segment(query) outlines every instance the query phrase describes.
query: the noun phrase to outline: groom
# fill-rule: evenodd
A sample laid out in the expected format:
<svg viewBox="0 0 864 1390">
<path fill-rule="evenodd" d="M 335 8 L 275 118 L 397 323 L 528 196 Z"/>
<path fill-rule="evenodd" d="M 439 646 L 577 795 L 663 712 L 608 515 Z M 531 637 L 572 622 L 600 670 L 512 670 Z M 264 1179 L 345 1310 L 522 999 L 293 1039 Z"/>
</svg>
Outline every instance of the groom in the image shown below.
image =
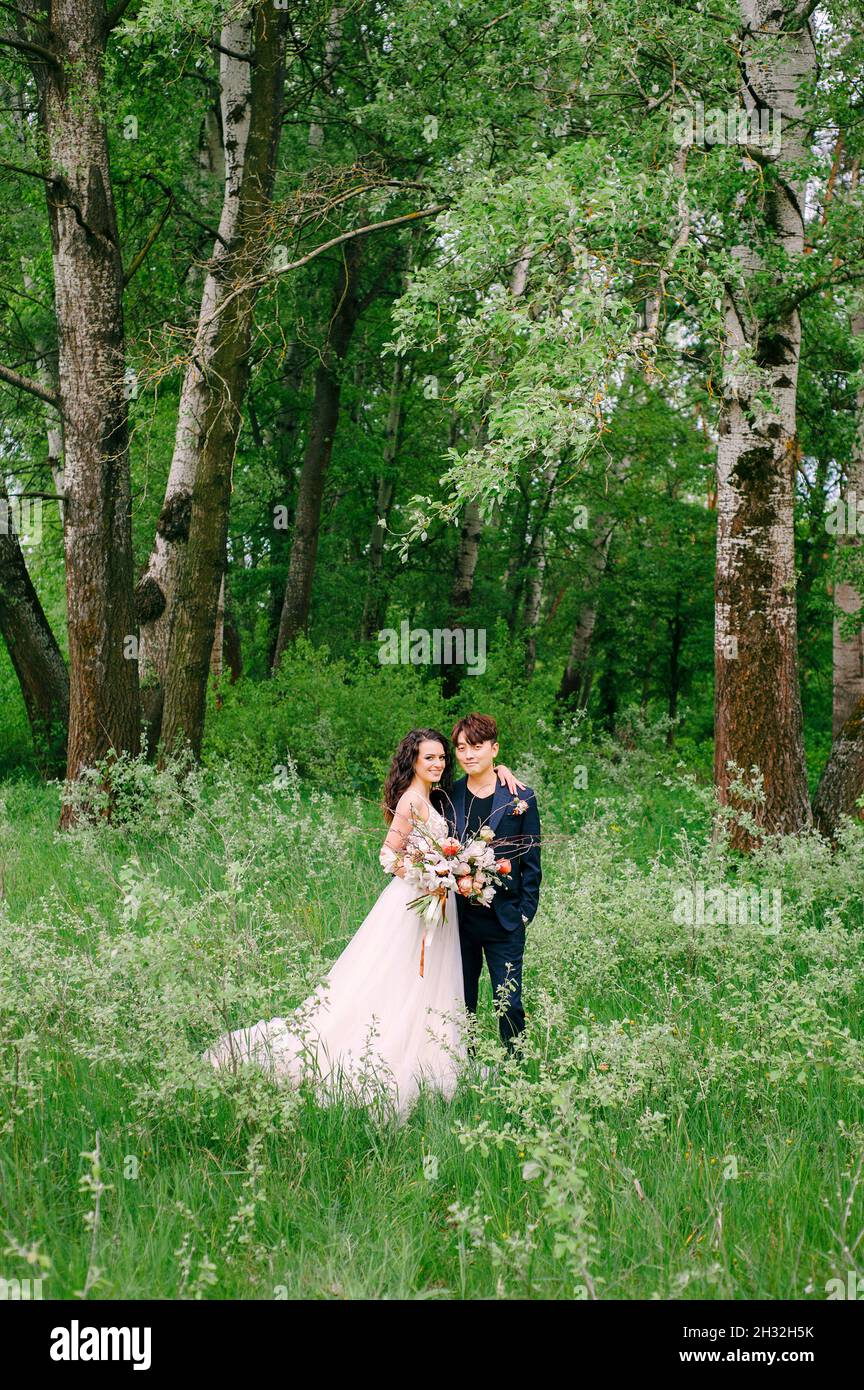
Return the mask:
<svg viewBox="0 0 864 1390">
<path fill-rule="evenodd" d="M 495 997 L 506 1001 L 499 1019 L 499 1031 L 508 1053 L 514 1052 L 514 1040 L 526 1027 L 522 1000 L 522 966 L 527 926 L 536 914 L 541 880 L 540 825 L 536 797 L 528 786 L 514 796 L 497 779 L 493 764 L 499 750 L 497 723 L 491 716 L 473 713 L 458 721 L 451 734 L 457 758 L 466 775 L 453 786 L 451 815 L 457 836 L 464 840 L 466 829 L 471 836 L 487 823 L 495 833 L 495 851 L 498 859 L 509 859 L 511 870 L 499 886 L 489 908 L 457 895 L 457 901 L 466 1008 L 476 1014 L 479 983 L 485 954 Z"/>
</svg>

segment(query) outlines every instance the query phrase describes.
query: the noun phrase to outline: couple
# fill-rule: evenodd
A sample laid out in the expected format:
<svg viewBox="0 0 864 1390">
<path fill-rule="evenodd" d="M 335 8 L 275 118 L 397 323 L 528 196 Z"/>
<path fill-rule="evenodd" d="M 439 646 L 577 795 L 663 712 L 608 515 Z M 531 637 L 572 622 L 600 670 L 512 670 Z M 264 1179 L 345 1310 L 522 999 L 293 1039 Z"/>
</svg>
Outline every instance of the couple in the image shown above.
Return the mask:
<svg viewBox="0 0 864 1390">
<path fill-rule="evenodd" d="M 455 724 L 452 743 L 465 776 L 451 787 L 451 752 L 445 737 L 433 729 L 412 730 L 399 744 L 384 786 L 384 818 L 390 827 L 379 857 L 394 876 L 320 986 L 287 1020 L 275 1019 L 226 1034 L 204 1055 L 213 1066 L 231 1066 L 240 1061 L 254 1061 L 295 1082 L 311 1079 L 322 1102 L 342 1098 L 368 1105 L 379 1101 L 405 1119 L 423 1083 L 451 1098 L 466 1060 L 465 1009 L 475 1014 L 484 953 L 499 1006 L 499 1034 L 509 1052 L 526 1024 L 520 993 L 526 927 L 537 911 L 541 878 L 539 816 L 534 792 L 494 763 L 499 744 L 495 719 L 472 713 Z M 487 907 L 449 890 L 438 924 L 424 945 L 424 922 L 409 904 L 418 895 L 406 880 L 400 852 L 454 835 L 464 843 L 485 825 L 494 833 L 494 854 L 505 856 L 510 868 Z"/>
</svg>

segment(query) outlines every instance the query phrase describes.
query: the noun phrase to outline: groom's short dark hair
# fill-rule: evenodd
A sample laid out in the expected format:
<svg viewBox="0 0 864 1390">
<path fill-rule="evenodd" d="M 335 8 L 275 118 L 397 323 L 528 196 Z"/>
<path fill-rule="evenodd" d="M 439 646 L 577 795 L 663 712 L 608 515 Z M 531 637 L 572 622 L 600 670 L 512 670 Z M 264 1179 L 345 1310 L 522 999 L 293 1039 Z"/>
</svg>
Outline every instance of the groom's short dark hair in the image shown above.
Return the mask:
<svg viewBox="0 0 864 1390">
<path fill-rule="evenodd" d="M 454 727 L 451 735 L 454 746 L 462 734 L 469 744 L 476 745 L 486 742 L 498 742 L 498 734 L 497 723 L 493 717 L 477 713 L 472 713 L 458 721 Z"/>
</svg>

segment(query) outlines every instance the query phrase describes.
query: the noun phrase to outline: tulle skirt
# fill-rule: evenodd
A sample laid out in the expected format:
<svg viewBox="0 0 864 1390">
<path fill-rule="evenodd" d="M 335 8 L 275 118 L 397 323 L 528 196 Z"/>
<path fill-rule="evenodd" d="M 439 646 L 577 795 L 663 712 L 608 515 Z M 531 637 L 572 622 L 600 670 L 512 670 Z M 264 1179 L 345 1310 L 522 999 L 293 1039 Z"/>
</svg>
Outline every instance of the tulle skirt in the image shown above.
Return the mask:
<svg viewBox="0 0 864 1390">
<path fill-rule="evenodd" d="M 286 1018 L 275 1018 L 225 1034 L 203 1055 L 215 1067 L 233 1067 L 250 1061 L 297 1085 L 309 1081 L 322 1105 L 340 1101 L 373 1107 L 404 1121 L 424 1086 L 451 1099 L 466 1059 L 464 993 L 457 913 L 453 893 L 448 895 L 444 920 L 437 914 L 434 926 L 427 925 L 423 948 L 424 923 L 408 904 L 417 893 L 398 877 L 393 877 L 318 989 Z"/>
</svg>

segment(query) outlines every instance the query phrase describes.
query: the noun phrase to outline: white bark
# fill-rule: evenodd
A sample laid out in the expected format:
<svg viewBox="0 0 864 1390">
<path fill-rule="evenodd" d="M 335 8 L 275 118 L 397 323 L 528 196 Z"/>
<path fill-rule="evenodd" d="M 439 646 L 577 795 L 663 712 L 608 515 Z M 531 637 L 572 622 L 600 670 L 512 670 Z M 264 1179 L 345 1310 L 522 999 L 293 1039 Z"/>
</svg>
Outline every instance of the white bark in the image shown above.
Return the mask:
<svg viewBox="0 0 864 1390">
<path fill-rule="evenodd" d="M 164 683 L 172 606 L 188 539 L 193 490 L 202 440 L 202 430 L 214 386 L 208 372 L 221 324 L 216 311 L 231 286 L 224 269 L 236 237 L 251 116 L 251 62 L 228 56 L 224 50 L 220 55 L 220 96 L 224 142 L 224 192 L 219 228 L 201 298 L 193 359 L 186 368 L 180 401 L 173 454 L 153 551 L 136 590 L 141 617 L 140 672 L 144 686 Z M 252 56 L 254 19 L 251 13 L 225 24 L 220 35 L 221 49 Z"/>
<path fill-rule="evenodd" d="M 833 629 L 833 735 L 837 735 L 864 695 L 864 627 L 859 626 L 853 636 L 845 638 L 841 635 L 840 619 L 835 618 Z M 856 454 L 850 464 L 845 494 L 846 499 L 853 493 L 859 502 L 864 502 L 864 385 L 857 393 L 857 415 L 858 421 Z M 834 593 L 834 604 L 846 614 L 861 613 L 861 596 L 847 579 L 837 582 Z M 852 319 L 852 331 L 858 338 L 864 338 L 864 313 L 856 313 Z M 854 542 L 851 537 L 844 543 L 861 544 L 855 536 Z"/>
<path fill-rule="evenodd" d="M 760 241 L 794 259 L 804 254 L 803 166 L 808 150 L 808 132 L 800 87 L 815 74 L 816 54 L 803 0 L 739 0 L 743 25 L 741 98 L 748 109 L 769 107 L 781 121 L 781 147 L 774 169 L 766 169 L 762 190 L 755 182 L 771 158 L 766 150 L 755 150 L 747 166 L 755 178 L 735 253 L 739 275 L 726 286 L 724 387 L 717 466 L 718 502 L 715 656 L 715 778 L 722 801 L 729 801 L 730 762 L 747 771 L 756 764 L 763 772 L 766 799 L 756 818 L 770 830 L 794 831 L 810 823 L 798 677 L 794 531 L 794 476 L 797 457 L 796 398 L 801 332 L 797 308 L 781 310 L 771 322 L 758 316 L 755 278 L 763 265 Z M 735 832 L 736 843 L 746 849 L 748 836 Z M 771 40 L 751 36 L 755 30 L 771 31 Z"/>
</svg>

